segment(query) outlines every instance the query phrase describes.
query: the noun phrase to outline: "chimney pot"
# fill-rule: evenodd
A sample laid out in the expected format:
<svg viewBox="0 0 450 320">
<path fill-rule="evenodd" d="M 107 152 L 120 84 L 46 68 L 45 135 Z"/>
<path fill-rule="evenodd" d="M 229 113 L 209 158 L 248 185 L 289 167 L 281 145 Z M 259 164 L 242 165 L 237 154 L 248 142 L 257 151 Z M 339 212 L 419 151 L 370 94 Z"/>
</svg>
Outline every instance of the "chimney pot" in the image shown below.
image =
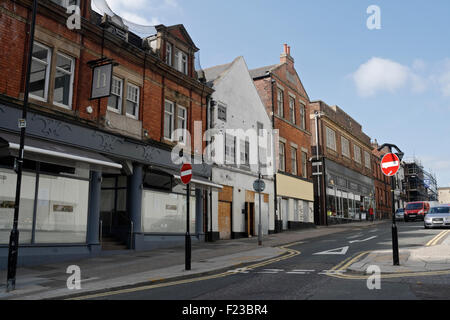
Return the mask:
<svg viewBox="0 0 450 320">
<path fill-rule="evenodd" d="M 284 53 L 287 54 L 288 52 L 288 45 L 286 44 L 284 44 Z"/>
<path fill-rule="evenodd" d="M 290 55 L 290 51 L 291 47 L 289 45 L 287 49 L 287 54 Z"/>
</svg>

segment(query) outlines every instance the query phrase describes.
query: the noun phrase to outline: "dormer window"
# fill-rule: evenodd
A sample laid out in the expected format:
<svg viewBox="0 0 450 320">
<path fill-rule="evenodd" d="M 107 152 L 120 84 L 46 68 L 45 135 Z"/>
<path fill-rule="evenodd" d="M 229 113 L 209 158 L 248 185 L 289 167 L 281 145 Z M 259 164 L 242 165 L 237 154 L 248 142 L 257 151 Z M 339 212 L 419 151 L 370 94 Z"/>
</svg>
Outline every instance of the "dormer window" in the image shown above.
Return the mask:
<svg viewBox="0 0 450 320">
<path fill-rule="evenodd" d="M 173 46 L 172 44 L 167 42 L 166 47 L 166 64 L 169 64 L 167 65 L 172 66 L 172 58 L 173 50 Z"/>
<path fill-rule="evenodd" d="M 179 71 L 187 75 L 188 73 L 188 61 L 187 54 L 186 54 L 182 51 L 178 49 L 175 49 L 175 55 L 174 64 L 173 66 Z"/>
</svg>

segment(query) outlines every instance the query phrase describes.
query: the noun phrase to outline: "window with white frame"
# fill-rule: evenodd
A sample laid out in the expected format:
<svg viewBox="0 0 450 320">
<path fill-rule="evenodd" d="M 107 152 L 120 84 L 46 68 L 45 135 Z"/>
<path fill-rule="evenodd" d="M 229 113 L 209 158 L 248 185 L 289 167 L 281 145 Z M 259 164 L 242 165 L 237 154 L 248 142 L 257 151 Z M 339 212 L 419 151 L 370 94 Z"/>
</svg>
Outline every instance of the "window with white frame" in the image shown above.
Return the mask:
<svg viewBox="0 0 450 320">
<path fill-rule="evenodd" d="M 345 157 L 350 158 L 350 145 L 349 140 L 342 136 L 341 137 L 341 143 L 342 155 L 347 156 Z"/>
<path fill-rule="evenodd" d="M 291 147 L 291 168 L 293 176 L 298 174 L 297 155 L 297 149 L 293 147 Z"/>
<path fill-rule="evenodd" d="M 166 100 L 165 102 L 164 123 L 164 137 L 169 140 L 173 139 L 172 138 L 172 133 L 174 129 L 174 112 L 175 106 L 173 102 Z"/>
<path fill-rule="evenodd" d="M 58 52 L 56 55 L 56 66 L 54 86 L 53 97 L 53 101 L 55 105 L 71 109 L 72 105 L 73 86 L 74 74 L 74 59 L 70 57 Z"/>
<path fill-rule="evenodd" d="M 306 106 L 302 103 L 300 101 L 300 125 L 301 129 L 306 130 Z"/>
<path fill-rule="evenodd" d="M 167 42 L 166 45 L 166 64 L 169 64 L 167 65 L 172 66 L 172 62 L 173 46 L 171 43 Z"/>
<path fill-rule="evenodd" d="M 51 53 L 51 49 L 46 46 L 34 41 L 32 55 L 32 60 L 30 76 L 30 87 L 29 96 L 38 100 L 47 101 L 48 94 L 49 80 L 50 75 Z"/>
<path fill-rule="evenodd" d="M 240 151 L 240 164 L 242 165 L 249 166 L 250 164 L 249 151 L 250 153 L 250 144 L 248 138 L 244 141 L 245 140 L 240 140 L 239 153 Z"/>
<path fill-rule="evenodd" d="M 302 177 L 306 179 L 307 177 L 307 160 L 308 156 L 306 152 L 302 151 Z"/>
<path fill-rule="evenodd" d="M 226 134 L 225 135 L 225 163 L 231 165 L 235 164 L 236 154 L 236 137 L 232 135 Z"/>
<path fill-rule="evenodd" d="M 293 97 L 289 97 L 289 103 L 290 115 L 290 119 L 293 124 L 296 124 L 295 107 L 295 99 Z"/>
<path fill-rule="evenodd" d="M 183 107 L 179 106 L 177 106 L 177 129 L 182 129 L 183 131 L 182 136 L 179 136 L 178 139 L 179 142 L 184 143 L 186 142 L 187 126 L 187 109 Z"/>
<path fill-rule="evenodd" d="M 127 86 L 127 90 L 126 109 L 126 113 L 127 115 L 132 117 L 138 119 L 139 115 L 139 108 L 140 92 L 140 88 L 128 82 Z"/>
<path fill-rule="evenodd" d="M 185 74 L 188 74 L 188 59 L 187 54 L 186 54 L 182 51 L 178 49 L 175 49 L 174 62 L 174 67 L 179 71 Z"/>
<path fill-rule="evenodd" d="M 328 127 L 326 127 L 326 140 L 327 147 L 335 151 L 336 151 L 336 136 L 335 131 Z"/>
<path fill-rule="evenodd" d="M 284 117 L 284 95 L 283 90 L 279 89 L 278 90 L 277 94 L 278 112 L 278 116 L 283 117 Z"/>
<path fill-rule="evenodd" d="M 285 153 L 285 144 L 282 142 L 280 142 L 279 145 L 279 170 L 283 172 L 285 171 L 285 160 L 286 162 Z"/>
<path fill-rule="evenodd" d="M 370 156 L 369 152 L 365 151 L 364 150 L 365 158 L 365 164 L 366 168 L 371 169 L 371 163 Z"/>
<path fill-rule="evenodd" d="M 354 146 L 354 159 L 357 163 L 361 164 L 361 148 L 359 146 L 355 145 Z"/>
<path fill-rule="evenodd" d="M 113 76 L 112 81 L 111 94 L 109 98 L 108 99 L 108 109 L 109 109 L 115 112 L 120 113 L 122 112 L 123 87 L 123 80 L 119 78 Z"/>
</svg>

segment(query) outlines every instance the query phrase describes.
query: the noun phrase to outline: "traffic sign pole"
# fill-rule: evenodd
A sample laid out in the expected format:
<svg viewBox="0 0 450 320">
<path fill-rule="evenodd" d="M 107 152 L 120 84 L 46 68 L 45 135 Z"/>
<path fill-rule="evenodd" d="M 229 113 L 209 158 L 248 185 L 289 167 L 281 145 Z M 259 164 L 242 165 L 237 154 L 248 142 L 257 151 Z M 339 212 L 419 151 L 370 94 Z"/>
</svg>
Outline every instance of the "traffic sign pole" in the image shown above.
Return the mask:
<svg viewBox="0 0 450 320">
<path fill-rule="evenodd" d="M 378 149 L 380 152 L 384 147 L 388 147 L 390 153 L 384 156 L 381 162 L 381 169 L 383 173 L 387 176 L 391 177 L 392 207 L 392 236 L 393 258 L 393 266 L 400 266 L 399 257 L 398 234 L 398 230 L 395 217 L 395 190 L 396 186 L 395 181 L 395 177 L 400 167 L 400 162 L 403 155 L 399 148 L 394 145 L 389 144 L 385 144 Z M 399 150 L 398 156 L 392 152 L 392 146 Z"/>
<path fill-rule="evenodd" d="M 192 248 L 191 244 L 190 225 L 190 184 L 192 177 L 192 168 L 191 164 L 183 164 L 180 175 L 181 177 L 182 183 L 186 185 L 186 224 L 185 247 L 185 270 L 187 271 L 191 270 L 191 254 Z"/>
</svg>

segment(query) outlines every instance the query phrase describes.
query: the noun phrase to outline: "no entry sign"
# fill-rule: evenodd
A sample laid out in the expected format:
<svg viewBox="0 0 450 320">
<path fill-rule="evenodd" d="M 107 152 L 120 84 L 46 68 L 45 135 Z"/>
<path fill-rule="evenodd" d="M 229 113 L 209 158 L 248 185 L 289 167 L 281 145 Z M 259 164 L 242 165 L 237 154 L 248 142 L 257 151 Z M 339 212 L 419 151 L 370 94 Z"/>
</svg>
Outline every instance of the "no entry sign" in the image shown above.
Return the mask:
<svg viewBox="0 0 450 320">
<path fill-rule="evenodd" d="M 192 178 L 192 168 L 191 164 L 183 164 L 182 168 L 181 169 L 181 174 L 180 174 L 182 182 L 186 185 L 189 184 Z"/>
<path fill-rule="evenodd" d="M 385 175 L 390 177 L 395 175 L 398 171 L 400 167 L 400 162 L 399 158 L 396 154 L 392 153 L 389 153 L 384 156 L 381 162 L 381 169 L 382 171 Z"/>
</svg>

